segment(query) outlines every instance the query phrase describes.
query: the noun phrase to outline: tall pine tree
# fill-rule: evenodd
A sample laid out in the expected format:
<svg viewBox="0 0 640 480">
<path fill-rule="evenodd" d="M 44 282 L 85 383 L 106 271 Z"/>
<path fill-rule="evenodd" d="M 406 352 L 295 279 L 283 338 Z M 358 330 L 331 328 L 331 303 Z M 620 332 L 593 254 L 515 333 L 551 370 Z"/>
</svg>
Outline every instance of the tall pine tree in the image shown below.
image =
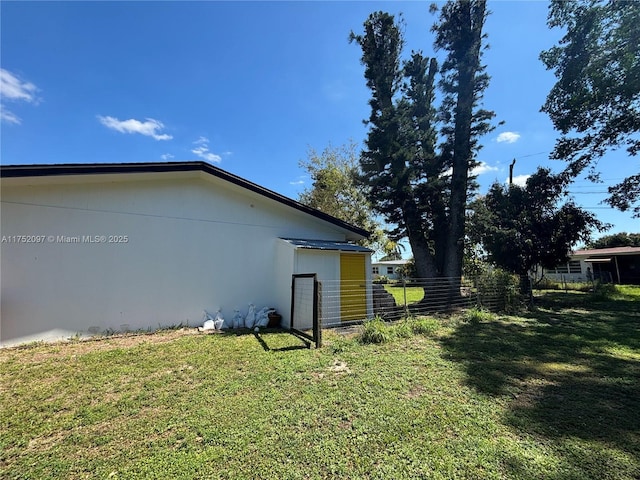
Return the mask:
<svg viewBox="0 0 640 480">
<path fill-rule="evenodd" d="M 473 183 L 469 173 L 476 163 L 475 158 L 479 146 L 478 137 L 492 129 L 488 122 L 495 114 L 478 108 L 489 79 L 480 60 L 484 36 L 482 30 L 486 16 L 485 1 L 447 2 L 441 11 L 439 21 L 433 28 L 436 35 L 435 48 L 447 51 L 447 56 L 440 70 L 442 78 L 439 84 L 444 93 L 444 100 L 439 111 L 434 107 L 435 93 L 435 79 L 438 69 L 435 59 L 428 59 L 419 52 L 413 52 L 409 60 L 402 62 L 401 58 L 404 42 L 401 29 L 390 14 L 381 11 L 371 14 L 364 24 L 364 34 L 350 36 L 361 47 L 367 85 L 371 91 L 371 114 L 368 120 L 370 127 L 365 149 L 361 157 L 362 179 L 373 207 L 391 224 L 395 225 L 391 238 L 407 237 L 413 252 L 418 276 L 424 278 L 443 276 L 457 278 L 461 276 L 464 245 L 464 224 L 468 190 Z M 442 142 L 438 152 L 437 145 L 439 124 Z"/>
<path fill-rule="evenodd" d="M 435 154 L 436 132 L 435 126 L 436 112 L 432 105 L 434 97 L 437 64 L 414 52 L 410 60 L 402 64 L 401 54 L 404 41 L 401 30 L 392 15 L 384 12 L 377 12 L 370 15 L 364 25 L 364 35 L 351 34 L 351 40 L 360 44 L 367 85 L 373 94 L 370 100 L 371 112 L 368 122 L 370 127 L 365 149 L 361 156 L 362 179 L 373 207 L 395 228 L 390 234 L 391 239 L 408 238 L 415 260 L 419 277 L 430 278 L 437 276 L 438 268 L 434 245 L 437 226 L 433 223 L 436 217 L 431 210 L 435 205 L 443 211 L 445 206 L 439 205 L 442 191 L 436 185 L 442 184 L 440 177 L 443 171 Z"/>
</svg>

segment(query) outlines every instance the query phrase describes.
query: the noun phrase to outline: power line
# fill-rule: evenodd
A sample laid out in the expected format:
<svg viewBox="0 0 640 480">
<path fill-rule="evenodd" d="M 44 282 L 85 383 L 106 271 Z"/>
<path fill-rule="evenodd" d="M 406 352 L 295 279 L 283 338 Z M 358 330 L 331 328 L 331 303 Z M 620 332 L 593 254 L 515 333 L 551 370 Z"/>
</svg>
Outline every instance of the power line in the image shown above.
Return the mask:
<svg viewBox="0 0 640 480">
<path fill-rule="evenodd" d="M 610 193 L 608 192 L 595 190 L 588 192 L 573 192 L 570 190 L 566 193 L 568 193 L 571 195 L 594 195 L 606 193 Z"/>
<path fill-rule="evenodd" d="M 516 157 L 518 159 L 526 158 L 543 154 L 547 154 L 549 152 L 537 152 L 539 153 L 535 153 L 522 156 Z"/>
</svg>

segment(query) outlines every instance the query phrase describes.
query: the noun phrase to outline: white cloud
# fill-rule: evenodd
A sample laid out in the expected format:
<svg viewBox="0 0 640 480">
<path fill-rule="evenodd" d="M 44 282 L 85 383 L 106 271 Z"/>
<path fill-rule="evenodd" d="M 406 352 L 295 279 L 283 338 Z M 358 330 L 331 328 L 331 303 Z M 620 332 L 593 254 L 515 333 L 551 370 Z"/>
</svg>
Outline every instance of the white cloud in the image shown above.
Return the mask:
<svg viewBox="0 0 640 480">
<path fill-rule="evenodd" d="M 221 162 L 221 157 L 218 155 L 211 152 L 205 147 L 199 147 L 191 151 L 199 157 L 209 162 L 217 163 Z"/>
<path fill-rule="evenodd" d="M 295 186 L 303 185 L 306 183 L 305 180 L 308 177 L 304 176 L 300 176 L 295 180 L 290 181 L 289 184 Z"/>
<path fill-rule="evenodd" d="M 525 187 L 528 179 L 531 175 L 518 175 L 513 177 L 513 184 L 517 185 L 521 187 Z M 508 179 L 504 182 L 508 184 Z"/>
<path fill-rule="evenodd" d="M 5 105 L 0 105 L 0 116 L 1 120 L 10 123 L 17 124 L 21 124 L 21 119 L 13 113 L 7 110 L 4 106 Z"/>
<path fill-rule="evenodd" d="M 192 153 L 205 160 L 211 163 L 220 163 L 222 159 L 221 156 L 209 151 L 209 142 L 208 138 L 201 136 L 199 139 L 193 142 L 197 147 L 191 150 Z"/>
<path fill-rule="evenodd" d="M 473 176 L 478 176 L 490 172 L 495 171 L 499 171 L 499 167 L 493 167 L 484 162 L 480 162 L 480 164 L 473 168 L 469 173 Z M 441 174 L 440 173 L 440 177 L 448 177 L 452 176 L 453 172 L 453 168 L 451 167 Z"/>
<path fill-rule="evenodd" d="M 3 98 L 13 100 L 22 100 L 31 103 L 37 103 L 37 98 L 35 95 L 38 89 L 33 83 L 21 81 L 19 78 L 10 72 L 4 69 L 0 69 L 0 94 Z"/>
<path fill-rule="evenodd" d="M 121 121 L 114 117 L 108 116 L 104 117 L 99 115 L 97 117 L 102 124 L 108 128 L 115 130 L 122 133 L 137 133 L 142 135 L 149 136 L 157 140 L 169 140 L 173 138 L 171 135 L 158 133 L 158 130 L 162 130 L 164 126 L 162 123 L 154 119 L 148 118 L 143 122 L 134 119 L 130 119 Z"/>
<path fill-rule="evenodd" d="M 174 158 L 174 155 L 170 154 L 166 153 L 168 154 L 162 154 L 160 158 L 164 161 L 168 161 Z"/>
<path fill-rule="evenodd" d="M 21 101 L 38 105 L 39 100 L 36 94 L 39 89 L 32 82 L 25 82 L 21 80 L 15 75 L 5 69 L 0 69 L 0 97 L 4 103 L 5 100 L 14 101 Z M 21 120 L 17 115 L 7 109 L 3 103 L 0 103 L 0 117 L 2 121 L 15 124 L 20 124 Z"/>
<path fill-rule="evenodd" d="M 514 143 L 519 140 L 521 136 L 519 133 L 515 132 L 511 132 L 507 131 L 508 132 L 503 132 L 499 134 L 496 140 L 499 143 Z"/>
<path fill-rule="evenodd" d="M 470 174 L 474 176 L 478 176 L 489 172 L 499 171 L 499 167 L 493 167 L 484 162 L 481 162 L 480 164 L 475 167 L 471 170 Z"/>
</svg>

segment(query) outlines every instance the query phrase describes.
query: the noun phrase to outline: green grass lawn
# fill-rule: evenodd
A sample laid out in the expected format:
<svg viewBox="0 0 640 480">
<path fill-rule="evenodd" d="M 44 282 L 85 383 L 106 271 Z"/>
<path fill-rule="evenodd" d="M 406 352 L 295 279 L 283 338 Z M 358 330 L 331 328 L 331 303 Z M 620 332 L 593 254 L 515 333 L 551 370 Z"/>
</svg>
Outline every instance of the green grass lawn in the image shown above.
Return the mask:
<svg viewBox="0 0 640 480">
<path fill-rule="evenodd" d="M 405 288 L 400 284 L 386 284 L 384 286 L 387 291 L 393 295 L 397 305 L 405 305 Z M 406 304 L 408 305 L 416 303 L 422 300 L 424 296 L 424 289 L 421 287 L 415 287 L 407 286 L 406 289 Z"/>
<path fill-rule="evenodd" d="M 471 479 L 640 479 L 640 292 L 630 291 L 620 299 L 599 302 L 579 293 L 550 292 L 537 299 L 538 310 L 515 317 L 480 316 L 480 320 L 446 319 L 434 333 L 397 338 L 381 345 L 368 345 L 326 330 L 324 348 L 307 350 L 299 340 L 285 333 L 196 335 L 192 330 L 0 350 L 0 479 L 119 478 L 157 478 L 302 479 L 306 478 Z"/>
</svg>

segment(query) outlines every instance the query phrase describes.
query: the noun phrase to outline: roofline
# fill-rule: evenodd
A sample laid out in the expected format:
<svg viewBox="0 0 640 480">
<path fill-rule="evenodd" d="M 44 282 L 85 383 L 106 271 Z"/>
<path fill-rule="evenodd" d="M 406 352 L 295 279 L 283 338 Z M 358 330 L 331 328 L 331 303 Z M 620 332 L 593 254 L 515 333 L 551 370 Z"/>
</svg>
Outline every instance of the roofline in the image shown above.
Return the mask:
<svg viewBox="0 0 640 480">
<path fill-rule="evenodd" d="M 410 260 L 408 259 L 401 259 L 397 260 L 393 260 L 375 261 L 371 263 L 382 264 L 404 264 L 409 263 Z"/>
<path fill-rule="evenodd" d="M 370 232 L 359 227 L 350 224 L 335 217 L 291 199 L 203 161 L 189 161 L 185 162 L 116 163 L 67 164 L 0 165 L 0 178 L 34 177 L 107 174 L 153 173 L 168 172 L 196 172 L 200 171 L 229 182 L 270 199 L 305 213 L 366 238 L 370 237 Z"/>
<path fill-rule="evenodd" d="M 592 256 L 615 256 L 638 255 L 640 254 L 640 247 L 633 247 L 630 246 L 626 247 L 614 247 L 599 249 L 584 249 L 575 251 L 571 253 L 571 256 L 579 257 Z"/>
<path fill-rule="evenodd" d="M 327 240 L 313 240 L 293 238 L 286 238 L 280 237 L 280 239 L 291 245 L 296 249 L 326 250 L 331 251 L 351 252 L 360 253 L 374 253 L 371 249 L 360 245 L 343 241 Z M 342 247 L 349 247 L 347 248 L 340 248 Z"/>
</svg>

